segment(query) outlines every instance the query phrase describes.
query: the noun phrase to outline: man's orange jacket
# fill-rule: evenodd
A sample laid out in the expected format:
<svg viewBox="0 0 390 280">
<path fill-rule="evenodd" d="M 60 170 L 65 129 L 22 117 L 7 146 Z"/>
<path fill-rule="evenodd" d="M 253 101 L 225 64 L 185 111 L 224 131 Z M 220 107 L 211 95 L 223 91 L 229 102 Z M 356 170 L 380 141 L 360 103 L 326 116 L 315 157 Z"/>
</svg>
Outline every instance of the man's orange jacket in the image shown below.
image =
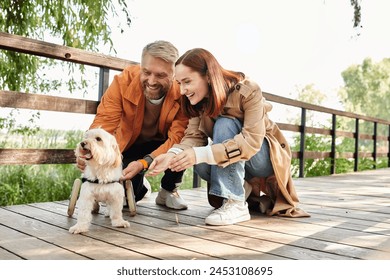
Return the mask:
<svg viewBox="0 0 390 280">
<path fill-rule="evenodd" d="M 126 67 L 121 74 L 115 76 L 113 81 L 103 96 L 101 102 L 98 107 L 96 116 L 90 128 L 95 128 L 100 127 L 104 129 L 115 136 L 120 148 L 121 152 L 126 151 L 136 140 L 140 134 L 142 128 L 146 98 L 144 96 L 140 80 L 140 65 Z M 158 128 L 160 134 L 166 136 L 165 143 L 151 153 L 154 158 L 160 154 L 165 153 L 176 143 L 180 143 L 188 123 L 188 118 L 184 116 L 180 109 L 180 90 L 178 85 L 174 82 L 164 100 L 160 115 Z"/>
</svg>

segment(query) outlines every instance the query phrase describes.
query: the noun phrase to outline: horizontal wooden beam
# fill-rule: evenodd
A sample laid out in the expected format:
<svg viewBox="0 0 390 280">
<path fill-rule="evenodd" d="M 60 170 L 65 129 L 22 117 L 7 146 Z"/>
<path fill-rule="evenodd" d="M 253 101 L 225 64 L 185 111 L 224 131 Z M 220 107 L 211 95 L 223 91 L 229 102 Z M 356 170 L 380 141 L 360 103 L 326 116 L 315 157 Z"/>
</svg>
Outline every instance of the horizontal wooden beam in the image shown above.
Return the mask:
<svg viewBox="0 0 390 280">
<path fill-rule="evenodd" d="M 87 114 L 96 114 L 98 103 L 97 101 L 59 97 L 46 95 L 34 94 L 0 90 L 0 107 L 17 108 L 37 110 L 55 111 L 62 112 L 78 113 Z"/>
<path fill-rule="evenodd" d="M 20 165 L 43 164 L 66 164 L 75 163 L 76 158 L 75 157 L 74 150 L 66 149 L 0 149 L 0 165 Z"/>
<path fill-rule="evenodd" d="M 126 66 L 138 64 L 137 62 L 132 61 L 101 54 L 70 47 L 58 45 L 46 42 L 28 38 L 3 32 L 0 32 L 0 49 L 8 50 L 45 57 L 50 58 L 98 67 L 104 67 L 116 70 L 123 70 Z"/>
<path fill-rule="evenodd" d="M 338 116 L 349 117 L 347 118 L 358 119 L 363 120 L 371 122 L 375 122 L 386 125 L 390 125 L 390 121 L 373 117 L 370 117 L 357 114 L 329 108 L 300 101 L 272 94 L 267 92 L 263 92 L 263 95 L 267 100 L 278 103 L 299 108 L 303 108 L 314 111 L 318 112 L 327 113 L 331 115 L 334 114 Z"/>
<path fill-rule="evenodd" d="M 294 132 L 300 132 L 300 127 L 299 125 L 295 125 L 283 123 L 277 123 L 278 127 L 282 130 Z"/>
</svg>

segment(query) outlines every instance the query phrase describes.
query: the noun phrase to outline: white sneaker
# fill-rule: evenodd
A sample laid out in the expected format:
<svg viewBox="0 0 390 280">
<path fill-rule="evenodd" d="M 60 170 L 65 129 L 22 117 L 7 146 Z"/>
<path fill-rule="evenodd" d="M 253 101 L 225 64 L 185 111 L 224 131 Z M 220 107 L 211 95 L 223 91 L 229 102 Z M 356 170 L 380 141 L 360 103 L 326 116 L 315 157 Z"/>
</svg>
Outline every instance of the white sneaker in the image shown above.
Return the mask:
<svg viewBox="0 0 390 280">
<path fill-rule="evenodd" d="M 188 208 L 187 203 L 183 200 L 185 199 L 181 198 L 177 191 L 177 189 L 175 189 L 171 192 L 168 191 L 162 188 L 161 188 L 157 196 L 155 201 L 157 205 L 160 205 L 165 206 L 172 209 L 180 210 L 184 210 Z"/>
<path fill-rule="evenodd" d="M 205 219 L 205 223 L 209 225 L 213 225 L 217 226 L 224 225 L 229 225 L 241 222 L 250 220 L 250 216 L 247 203 L 242 201 L 232 200 L 227 200 L 225 199 L 224 204 L 220 208 L 215 210 Z"/>
</svg>

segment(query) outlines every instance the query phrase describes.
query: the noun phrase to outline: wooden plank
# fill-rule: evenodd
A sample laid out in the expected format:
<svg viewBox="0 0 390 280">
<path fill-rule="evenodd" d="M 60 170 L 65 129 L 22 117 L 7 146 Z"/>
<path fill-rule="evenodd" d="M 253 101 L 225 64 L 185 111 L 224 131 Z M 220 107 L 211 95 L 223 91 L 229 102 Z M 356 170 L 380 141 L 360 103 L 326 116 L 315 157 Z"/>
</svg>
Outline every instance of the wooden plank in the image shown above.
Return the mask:
<svg viewBox="0 0 390 280">
<path fill-rule="evenodd" d="M 14 253 L 5 249 L 0 246 L 0 260 L 22 260 L 22 258 L 18 256 Z"/>
<path fill-rule="evenodd" d="M 192 225 L 198 225 L 200 224 L 204 227 L 210 229 L 210 228 L 203 225 L 204 219 L 210 212 L 210 207 L 205 207 L 206 199 L 205 192 L 204 194 L 204 198 L 199 201 L 199 196 L 195 201 L 190 199 L 191 196 L 186 196 L 189 193 L 199 192 L 200 189 L 189 191 L 185 190 L 181 192 L 187 201 L 191 204 L 190 211 L 178 212 L 180 223 L 184 223 L 187 225 L 188 221 Z M 289 245 L 284 245 L 282 250 L 284 254 L 290 254 L 290 257 L 302 259 L 315 259 L 320 258 L 311 247 L 309 251 L 305 247 L 299 248 L 293 247 L 289 249 Z M 143 200 L 140 205 L 145 206 L 146 201 L 149 201 L 148 208 L 148 212 L 151 209 L 158 211 L 160 219 L 164 219 L 165 215 L 158 209 L 161 207 L 154 205 L 153 200 Z M 271 246 L 264 244 L 259 244 L 258 246 L 254 245 L 260 241 L 255 239 L 250 241 L 244 241 L 248 244 L 252 244 L 255 248 L 262 248 L 262 250 L 266 250 Z M 229 240 L 229 242 L 238 242 L 237 235 L 236 233 L 235 236 L 225 237 L 219 240 Z M 327 254 L 329 259 L 335 258 L 339 258 L 339 256 L 321 252 L 320 254 L 324 259 Z M 267 236 L 262 242 L 269 242 L 269 236 L 273 234 L 272 232 L 268 232 L 261 235 L 263 236 Z M 235 226 L 231 226 L 235 228 L 230 232 L 233 234 L 237 231 L 236 227 L 242 227 L 247 225 L 248 222 Z M 279 239 L 280 237 L 274 239 L 274 246 L 279 247 L 281 246 Z M 229 227 L 218 227 L 216 228 L 210 227 L 218 231 L 224 230 Z M 248 237 L 247 227 L 241 232 Z M 268 251 L 274 253 L 278 250 L 274 248 Z M 285 243 L 290 245 L 291 240 Z M 201 203 L 202 207 L 196 207 Z M 143 210 L 143 208 L 139 208 L 139 212 Z M 257 234 L 258 236 L 258 229 L 256 229 Z M 148 214 L 153 216 L 153 213 Z M 254 223 L 261 222 L 263 221 L 258 221 Z M 193 204 L 197 203 L 196 206 Z M 193 219 L 193 221 L 189 220 Z"/>
<path fill-rule="evenodd" d="M 332 135 L 332 130 L 330 129 L 319 128 L 313 127 L 307 127 L 306 125 L 305 130 L 306 128 L 306 134 L 315 134 L 328 135 L 328 136 Z"/>
<path fill-rule="evenodd" d="M 295 254 L 294 259 L 322 259 L 320 258 L 332 259 L 365 258 L 367 252 L 375 251 L 378 258 L 390 257 L 390 253 L 383 253 L 368 249 L 362 249 L 355 244 L 345 244 L 334 239 L 332 234 L 322 239 L 312 238 L 313 233 L 305 231 L 312 228 L 317 229 L 319 233 L 326 228 L 337 235 L 342 231 L 349 233 L 351 231 L 329 227 L 329 225 L 320 226 L 312 224 L 313 218 L 308 218 L 298 219 L 271 217 L 252 213 L 252 220 L 238 225 L 226 227 L 219 227 L 218 231 L 225 231 L 229 229 L 229 233 L 237 235 L 241 234 L 264 241 L 273 242 L 278 245 L 280 252 L 276 249 L 270 251 L 273 253 L 277 252 L 281 254 Z M 195 218 L 187 211 L 184 217 L 179 217 L 180 223 L 191 224 L 195 224 L 200 221 L 190 221 Z M 203 213 L 198 207 L 194 207 L 192 200 L 191 203 L 191 209 L 199 216 L 203 216 L 202 220 L 208 215 L 209 211 Z M 269 247 L 263 244 L 259 247 L 265 250 Z M 335 248 L 327 250 L 321 250 L 321 248 Z M 159 212 L 159 217 L 164 218 L 163 214 Z M 153 209 L 155 207 L 151 204 L 148 206 Z M 234 241 L 238 241 L 235 235 Z M 232 236 L 226 240 L 232 240 Z M 256 244 L 253 240 L 251 244 Z M 184 198 L 189 201 L 188 197 Z"/>
<path fill-rule="evenodd" d="M 21 165 L 38 164 L 66 164 L 75 163 L 76 159 L 74 154 L 74 150 L 66 149 L 0 149 L 0 165 L 8 165 L 17 164 Z"/>
<path fill-rule="evenodd" d="M 320 229 L 328 228 L 327 232 L 334 231 L 336 236 L 345 237 L 356 234 L 360 234 L 362 238 L 377 239 L 378 243 L 376 247 L 371 244 L 369 249 L 359 247 L 365 246 L 363 242 L 349 243 L 340 243 L 333 238 L 333 234 L 329 234 L 329 239 L 322 240 L 333 244 L 333 246 L 323 246 L 326 247 L 342 249 L 344 252 L 350 250 L 352 256 L 359 258 L 366 258 L 367 255 L 375 255 L 377 259 L 385 258 L 389 258 L 389 245 L 386 241 L 390 236 L 389 232 L 390 224 L 390 217 L 387 213 L 387 209 L 384 213 L 373 212 L 361 211 L 357 212 L 354 208 L 359 209 L 360 200 L 355 202 L 355 207 L 351 209 L 350 205 L 345 205 L 343 201 L 336 201 L 331 205 L 320 203 L 323 197 L 320 191 L 317 195 L 319 204 L 308 208 L 306 201 L 305 189 L 298 186 L 297 189 L 298 193 L 305 203 L 301 204 L 303 208 L 313 215 L 310 219 L 305 219 L 274 218 L 287 220 L 286 225 L 292 224 L 292 228 L 299 229 L 301 223 L 308 223 L 303 227 L 318 225 Z M 322 248 L 320 247 L 317 240 L 312 244 L 312 239 L 301 236 L 301 240 L 304 240 L 305 246 L 314 249 Z M 271 233 L 263 234 L 271 239 L 275 232 L 274 228 Z M 377 200 L 377 197 L 361 197 L 366 199 L 369 204 L 371 199 Z M 329 191 L 329 188 L 322 188 L 323 192 L 334 193 Z M 292 244 L 296 244 L 291 240 L 285 243 Z M 284 240 L 280 236 L 275 240 Z M 273 220 L 269 220 L 269 224 L 273 223 Z M 313 207 L 317 210 L 312 213 Z M 280 232 L 293 232 L 285 230 Z M 376 204 L 373 200 L 370 204 Z M 384 210 L 380 206 L 379 211 Z M 313 182 L 317 179 L 313 177 Z M 328 186 L 333 184 L 328 182 Z M 257 230 L 265 229 L 262 227 Z M 346 217 L 345 210 L 348 213 Z M 333 189 L 337 190 L 337 186 Z M 348 186 L 351 190 L 351 185 Z M 186 195 L 186 200 L 189 200 Z M 316 244 L 318 248 L 315 248 Z"/>
<path fill-rule="evenodd" d="M 175 220 L 165 220 L 158 215 L 153 217 L 148 216 L 141 213 L 137 213 L 136 217 L 128 218 L 131 224 L 130 229 L 118 229 L 118 231 L 125 232 L 129 235 L 125 239 L 132 243 L 134 236 L 159 242 L 162 242 L 172 247 L 164 252 L 164 259 L 170 257 L 169 253 L 173 250 L 186 250 L 192 253 L 191 258 L 198 259 L 200 254 L 209 258 L 226 259 L 286 259 L 285 257 L 281 257 L 273 254 L 261 253 L 257 250 L 220 242 L 222 236 L 216 237 L 217 241 L 204 239 L 204 236 L 209 236 L 209 234 L 219 235 L 218 233 L 207 229 L 203 229 L 201 234 L 197 228 L 191 228 L 190 231 L 196 232 L 190 235 L 189 234 L 174 230 L 179 226 Z M 111 228 L 109 220 L 100 215 L 94 216 L 93 224 L 103 226 L 109 229 Z M 92 230 L 85 235 L 92 236 L 96 236 L 96 231 Z M 183 259 L 185 255 L 178 258 Z M 56 218 L 57 223 L 60 219 Z M 38 207 L 43 206 L 40 203 Z M 61 212 L 65 212 L 64 208 Z"/>
<path fill-rule="evenodd" d="M 7 255 L 3 255 L 0 250 L 0 259 L 6 260 L 7 259 L 29 259 L 33 258 L 39 260 L 47 260 L 76 259 L 82 260 L 87 258 L 73 253 L 58 246 L 49 243 L 45 241 L 40 239 L 0 225 L 0 246 L 6 249 L 8 252 L 13 252 L 14 256 L 9 253 Z"/>
<path fill-rule="evenodd" d="M 204 219 L 206 215 L 200 218 L 196 217 L 190 214 L 180 214 L 178 219 L 181 226 L 173 229 L 176 232 L 180 232 L 188 235 L 192 237 L 197 236 L 201 236 L 206 240 L 243 247 L 247 247 L 262 254 L 274 255 L 290 259 L 354 259 L 349 256 L 342 256 L 328 252 L 313 250 L 310 246 L 311 243 L 307 241 L 303 244 L 297 246 L 293 244 L 292 240 L 297 238 L 302 240 L 302 236 L 294 237 L 283 233 L 277 234 L 285 237 L 275 236 L 274 231 L 264 231 L 260 225 L 267 221 L 262 218 L 269 218 L 264 216 L 260 217 L 252 216 L 252 220 L 247 222 L 229 226 L 219 227 L 212 227 L 204 225 Z M 159 221 L 167 219 L 173 222 L 172 215 L 156 210 L 160 217 Z M 156 215 L 155 211 L 148 209 L 149 215 Z M 267 220 L 268 224 L 274 222 Z M 144 210 L 140 209 L 141 213 Z"/>
<path fill-rule="evenodd" d="M 278 127 L 282 130 L 295 132 L 299 133 L 301 131 L 301 127 L 299 125 L 295 125 L 283 123 L 277 123 Z"/>
<path fill-rule="evenodd" d="M 0 90 L 0 107 L 16 108 L 37 110 L 41 110 L 63 112 L 86 114 L 96 114 L 98 103 L 97 101 L 69 98 L 59 97 L 46 95 L 26 93 L 11 91 L 6 91 Z"/>
<path fill-rule="evenodd" d="M 105 67 L 117 70 L 123 70 L 126 66 L 138 64 L 139 63 L 106 55 L 87 51 L 75 48 L 68 47 L 45 42 L 16 35 L 9 34 L 4 32 L 0 32 L 0 48 L 13 51 L 61 60 L 71 62 L 94 66 L 101 67 Z"/>
<path fill-rule="evenodd" d="M 181 248 L 179 244 L 175 244 L 176 240 L 180 240 L 180 237 L 175 238 L 170 231 L 156 231 L 153 226 L 147 225 L 143 226 L 132 222 L 130 228 L 122 229 L 113 228 L 110 223 L 110 220 L 102 215 L 94 215 L 93 220 L 93 224 L 90 231 L 83 234 L 94 239 L 109 243 L 116 246 L 120 246 L 127 249 L 144 255 L 151 256 L 155 255 L 157 260 L 160 254 L 165 256 L 166 259 L 219 259 L 212 256 Z M 77 211 L 73 220 L 66 217 L 67 209 L 67 204 L 40 203 L 26 206 L 14 206 L 13 209 L 22 214 L 37 219 L 43 220 L 58 227 L 67 228 L 76 223 Z M 125 215 L 124 218 L 130 221 L 130 217 Z"/>
<path fill-rule="evenodd" d="M 323 152 L 311 151 L 307 151 L 306 149 L 304 158 L 307 159 L 323 159 L 328 158 L 332 155 L 331 154 L 330 152 Z"/>
<path fill-rule="evenodd" d="M 16 213 L 12 211 L 6 210 L 8 208 L 0 208 L 0 223 L 7 227 L 12 228 L 27 235 L 65 249 L 73 253 L 69 259 L 78 259 L 82 256 L 91 259 L 100 259 L 104 260 L 111 259 L 152 259 L 151 257 L 136 253 L 130 250 L 91 238 L 81 235 L 74 236 L 68 232 L 68 228 L 61 228 L 36 219 L 27 217 Z M 36 247 L 38 256 L 40 247 Z M 47 256 L 48 260 L 51 256 Z"/>
</svg>

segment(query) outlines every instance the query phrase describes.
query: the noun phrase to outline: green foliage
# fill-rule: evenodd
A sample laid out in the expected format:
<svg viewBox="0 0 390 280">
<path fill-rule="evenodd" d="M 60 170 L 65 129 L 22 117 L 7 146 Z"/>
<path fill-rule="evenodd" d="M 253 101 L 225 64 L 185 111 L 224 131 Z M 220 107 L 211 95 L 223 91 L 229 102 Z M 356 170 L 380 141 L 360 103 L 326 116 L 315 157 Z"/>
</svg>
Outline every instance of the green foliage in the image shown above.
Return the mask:
<svg viewBox="0 0 390 280">
<path fill-rule="evenodd" d="M 116 4 L 112 1 L 98 0 L 85 0 L 53 1 L 41 0 L 27 1 L 1 0 L 0 5 L 0 31 L 46 41 L 50 41 L 67 46 L 93 51 L 97 51 L 103 47 L 109 46 L 109 50 L 115 52 L 111 38 L 111 28 L 109 18 L 121 18 L 123 15 L 126 20 L 126 26 L 130 26 L 131 20 L 127 5 L 125 0 L 118 0 Z M 77 90 L 83 90 L 85 94 L 90 86 L 85 74 L 85 66 L 4 50 L 0 50 L 0 89 L 13 91 L 47 93 L 52 91 L 66 88 L 65 92 L 72 93 Z M 30 121 L 24 126 L 16 125 L 14 116 L 12 114 L 6 118 L 0 118 L 0 129 L 6 129 L 8 133 L 21 135 L 28 134 L 33 135 L 37 133 L 39 128 L 35 126 L 34 121 L 39 118 L 39 112 L 31 115 Z M 68 69 L 67 75 L 58 75 L 59 71 L 63 72 Z M 117 27 L 123 31 L 123 26 L 120 22 Z"/>
<path fill-rule="evenodd" d="M 306 87 L 296 89 L 298 94 L 297 99 L 300 101 L 308 103 L 317 105 L 321 105 L 326 99 L 326 95 L 319 90 L 315 88 L 314 84 L 309 84 L 305 86 Z"/>
<path fill-rule="evenodd" d="M 44 40 L 48 34 L 54 37 L 61 38 L 64 45 L 72 47 L 94 51 L 98 51 L 97 47 L 100 43 L 112 45 L 110 37 L 111 33 L 111 28 L 109 25 L 109 18 L 122 16 L 117 12 L 118 8 L 124 14 L 128 26 L 130 26 L 131 20 L 127 5 L 125 0 L 118 0 L 118 7 L 112 1 L 100 0 L 72 0 L 66 1 L 62 0 L 56 1 L 39 0 L 29 1 L 2 0 L 0 4 L 0 25 L 3 31 L 8 33 Z M 124 28 L 120 24 L 118 28 Z"/>
<path fill-rule="evenodd" d="M 112 1 L 100 0 L 85 0 L 53 1 L 41 0 L 27 1 L 1 0 L 0 5 L 0 30 L 8 33 L 46 41 L 53 41 L 68 46 L 93 51 L 98 51 L 100 47 L 109 46 L 110 51 L 115 51 L 111 39 L 111 28 L 108 18 L 116 18 L 125 17 L 127 26 L 131 23 L 130 14 L 125 0 L 118 0 L 116 5 Z M 51 59 L 43 59 L 33 56 L 7 51 L 0 51 L 0 88 L 15 91 L 26 91 L 42 89 L 43 84 L 45 89 L 58 88 L 62 80 L 46 81 L 36 73 L 44 67 L 51 67 L 58 64 Z M 74 89 L 75 84 L 71 78 L 67 85 L 70 92 Z M 73 65 L 68 65 L 70 73 L 74 71 Z M 123 31 L 123 27 L 120 22 L 117 27 Z M 57 42 L 60 37 L 62 42 Z M 83 68 L 79 69 L 83 72 Z"/>
<path fill-rule="evenodd" d="M 390 58 L 386 58 L 377 63 L 372 62 L 372 59 L 366 58 L 361 65 L 352 65 L 341 73 L 345 84 L 343 88 L 339 92 L 339 97 L 345 105 L 346 110 L 352 112 L 369 116 L 390 120 L 390 92 Z"/>
<path fill-rule="evenodd" d="M 388 78 L 389 74 L 385 72 L 387 61 L 380 67 L 373 67 L 370 60 L 366 60 L 364 65 L 360 67 L 353 66 L 344 72 L 346 83 L 343 93 L 347 93 L 350 95 L 344 97 L 349 106 L 350 110 L 356 111 L 361 108 L 366 109 L 369 113 L 370 102 L 380 96 L 384 98 L 381 104 L 373 104 L 371 108 L 375 106 L 382 106 L 388 102 L 388 98 L 383 97 L 389 95 L 389 82 Z M 331 175 L 331 158 L 323 159 L 305 159 L 303 177 L 322 176 Z M 305 137 L 305 151 L 331 152 L 331 137 L 322 135 L 308 134 Z M 298 91 L 298 100 L 319 105 L 324 100 L 325 95 L 315 89 L 313 85 L 308 85 Z M 359 158 L 358 169 L 360 171 L 376 168 L 387 167 L 388 158 L 377 159 L 376 163 L 372 158 Z M 336 153 L 340 154 L 348 152 L 355 152 L 355 140 L 347 137 L 337 137 Z M 336 173 L 345 173 L 354 171 L 354 159 L 338 158 L 335 163 Z M 336 125 L 337 131 L 355 132 L 355 119 L 343 118 L 338 117 Z M 314 117 L 312 112 L 308 111 L 306 125 L 314 127 L 331 128 L 331 119 L 319 120 Z M 373 152 L 373 140 L 368 140 L 360 139 L 359 144 L 359 151 Z M 359 121 L 359 132 L 373 134 L 373 124 L 369 122 L 365 122 Z M 299 175 L 299 159 L 292 159 L 292 173 L 295 178 Z M 293 151 L 300 151 L 300 135 L 295 135 L 291 147 Z M 388 131 L 388 126 L 378 126 L 378 130 L 381 135 L 387 135 Z M 300 125 L 300 118 L 296 117 L 295 123 Z M 389 109 L 385 114 L 389 115 Z M 359 99 L 364 97 L 363 102 Z"/>
<path fill-rule="evenodd" d="M 68 199 L 70 194 L 74 179 L 80 176 L 80 172 L 72 165 L 34 165 L 6 166 L 0 165 L 0 206 L 38 202 L 61 200 Z"/>
<path fill-rule="evenodd" d="M 36 121 L 40 119 L 40 114 L 39 112 L 35 113 L 32 114 L 27 122 L 28 123 L 24 125 L 20 124 L 17 124 L 15 120 L 15 115 L 21 113 L 17 110 L 15 109 L 11 111 L 9 115 L 4 118 L 0 118 L 0 130 L 6 131 L 6 132 L 5 136 L 9 136 L 18 134 L 21 135 L 33 135 L 37 133 L 40 129 L 35 124 Z M 1 141 L 0 143 L 0 148 L 1 146 Z"/>
<path fill-rule="evenodd" d="M 339 91 L 339 97 L 345 105 L 346 110 L 367 116 L 390 120 L 390 89 L 390 58 L 385 59 L 375 64 L 371 59 L 366 58 L 361 65 L 352 65 L 342 72 L 342 76 L 345 84 Z M 359 133 L 364 134 L 372 134 L 374 130 L 373 123 L 359 121 Z M 360 151 L 373 151 L 373 141 L 367 140 L 359 140 Z M 355 131 L 356 124 L 354 119 L 351 119 L 342 121 L 342 129 L 349 131 Z M 367 160 L 360 160 L 359 165 L 359 169 L 363 170 L 368 169 L 375 164 Z M 377 130 L 378 135 L 388 136 L 388 125 L 378 125 Z M 354 151 L 354 143 L 352 139 L 343 139 L 344 147 L 350 147 L 348 151 Z M 377 166 L 384 165 L 383 160 L 377 160 Z M 378 148 L 380 148 L 381 143 L 378 143 Z"/>
</svg>

